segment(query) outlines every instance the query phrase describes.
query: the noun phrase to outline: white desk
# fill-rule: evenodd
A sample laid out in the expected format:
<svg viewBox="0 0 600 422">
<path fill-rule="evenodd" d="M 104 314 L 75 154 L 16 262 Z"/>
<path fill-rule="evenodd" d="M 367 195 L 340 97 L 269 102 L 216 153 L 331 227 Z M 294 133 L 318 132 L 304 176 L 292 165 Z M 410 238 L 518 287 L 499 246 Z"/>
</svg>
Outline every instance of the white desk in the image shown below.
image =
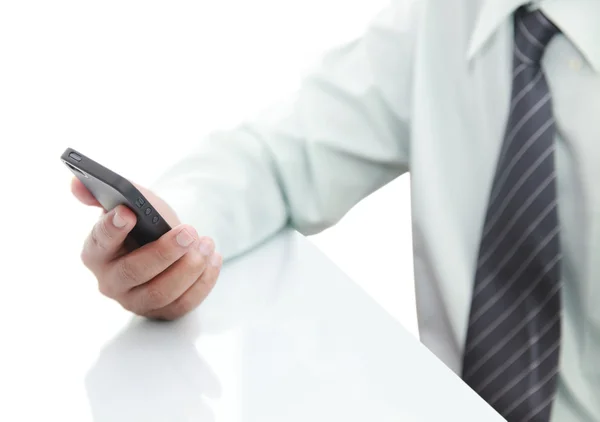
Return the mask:
<svg viewBox="0 0 600 422">
<path fill-rule="evenodd" d="M 131 317 L 117 305 L 103 298 L 91 287 L 90 276 L 79 266 L 73 274 L 63 264 L 76 261 L 77 256 L 65 250 L 65 261 L 56 265 L 53 271 L 62 271 L 43 280 L 36 279 L 28 313 L 38 313 L 33 320 L 14 315 L 4 323 L 2 365 L 0 369 L 0 421 L 153 422 L 300 422 L 471 421 L 475 422 L 503 420 L 427 350 L 304 238 L 292 232 L 280 235 L 251 254 L 227 265 L 212 295 L 197 311 L 174 323 L 155 323 Z M 28 285 L 21 280 L 24 296 Z"/>
</svg>

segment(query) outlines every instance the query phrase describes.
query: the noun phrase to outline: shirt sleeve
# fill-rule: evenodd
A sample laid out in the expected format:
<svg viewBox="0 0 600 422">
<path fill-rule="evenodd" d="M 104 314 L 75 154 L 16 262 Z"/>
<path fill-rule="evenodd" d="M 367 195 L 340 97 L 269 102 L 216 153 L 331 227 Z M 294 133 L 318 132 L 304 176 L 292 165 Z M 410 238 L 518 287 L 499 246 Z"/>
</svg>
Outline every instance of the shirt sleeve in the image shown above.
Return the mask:
<svg viewBox="0 0 600 422">
<path fill-rule="evenodd" d="M 306 235 L 315 234 L 335 224 L 360 200 L 409 169 L 409 135 L 413 49 L 416 33 L 416 14 L 399 5 L 391 5 L 375 17 L 362 36 L 328 52 L 308 75 L 292 97 L 259 114 L 257 118 L 226 131 L 215 132 L 209 135 L 162 176 L 151 189 L 174 209 L 182 221 L 193 225 L 201 234 L 213 237 L 225 259 L 236 256 L 263 241 L 287 225 Z"/>
</svg>

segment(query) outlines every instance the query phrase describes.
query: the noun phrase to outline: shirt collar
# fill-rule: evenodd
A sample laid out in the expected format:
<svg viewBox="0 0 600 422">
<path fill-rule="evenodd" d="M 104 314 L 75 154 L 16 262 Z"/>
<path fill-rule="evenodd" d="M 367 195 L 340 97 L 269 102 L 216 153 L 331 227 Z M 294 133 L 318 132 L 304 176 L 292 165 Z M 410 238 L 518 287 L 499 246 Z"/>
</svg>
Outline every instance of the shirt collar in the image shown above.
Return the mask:
<svg viewBox="0 0 600 422">
<path fill-rule="evenodd" d="M 596 72 L 600 72 L 600 26 L 597 22 L 597 18 L 600 14 L 600 1 L 594 0 L 542 0 L 539 4 L 544 12 L 574 44 Z M 504 21 L 520 6 L 529 2 L 525 0 L 482 0 L 481 5 L 470 41 L 467 56 L 469 60 L 473 59 L 500 25 Z"/>
</svg>

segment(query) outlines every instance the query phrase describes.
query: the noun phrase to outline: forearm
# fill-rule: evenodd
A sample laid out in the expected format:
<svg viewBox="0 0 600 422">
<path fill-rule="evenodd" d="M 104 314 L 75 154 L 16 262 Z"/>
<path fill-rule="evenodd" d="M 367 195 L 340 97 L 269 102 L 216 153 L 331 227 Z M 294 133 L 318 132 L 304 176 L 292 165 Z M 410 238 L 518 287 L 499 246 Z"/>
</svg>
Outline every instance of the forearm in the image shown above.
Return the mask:
<svg viewBox="0 0 600 422">
<path fill-rule="evenodd" d="M 193 150 L 161 177 L 152 189 L 174 209 L 181 221 L 191 224 L 201 233 L 213 238 L 225 259 L 229 259 L 243 253 L 275 233 L 287 224 L 288 218 L 286 206 L 276 179 L 267 164 L 270 160 L 264 148 L 254 137 L 239 129 L 234 131 L 214 133 L 207 137 Z"/>
<path fill-rule="evenodd" d="M 174 208 L 182 221 L 192 224 L 201 232 L 214 238 L 226 259 L 242 253 L 275 233 L 287 224 L 305 234 L 314 234 L 334 224 L 357 202 L 408 169 L 409 145 L 409 120 L 413 29 L 393 7 L 384 11 L 372 24 L 363 36 L 337 49 L 330 51 L 304 81 L 294 96 L 262 113 L 254 121 L 225 132 L 210 135 L 193 151 L 161 178 L 154 190 Z"/>
</svg>

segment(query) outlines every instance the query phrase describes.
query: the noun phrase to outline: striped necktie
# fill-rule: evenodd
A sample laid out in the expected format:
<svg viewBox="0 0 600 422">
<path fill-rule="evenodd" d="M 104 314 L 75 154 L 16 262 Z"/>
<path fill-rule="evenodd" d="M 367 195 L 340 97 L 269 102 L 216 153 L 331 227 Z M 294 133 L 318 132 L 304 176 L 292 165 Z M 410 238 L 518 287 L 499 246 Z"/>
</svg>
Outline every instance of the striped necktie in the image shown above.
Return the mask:
<svg viewBox="0 0 600 422">
<path fill-rule="evenodd" d="M 514 15 L 514 35 L 512 97 L 508 121 L 492 186 L 481 239 L 463 361 L 463 379 L 476 392 L 509 421 L 549 421 L 556 389 L 561 331 L 560 272 L 561 253 L 559 235 L 554 154 L 556 129 L 552 109 L 551 95 L 540 62 L 548 42 L 560 31 L 541 12 L 519 8 Z"/>
</svg>

